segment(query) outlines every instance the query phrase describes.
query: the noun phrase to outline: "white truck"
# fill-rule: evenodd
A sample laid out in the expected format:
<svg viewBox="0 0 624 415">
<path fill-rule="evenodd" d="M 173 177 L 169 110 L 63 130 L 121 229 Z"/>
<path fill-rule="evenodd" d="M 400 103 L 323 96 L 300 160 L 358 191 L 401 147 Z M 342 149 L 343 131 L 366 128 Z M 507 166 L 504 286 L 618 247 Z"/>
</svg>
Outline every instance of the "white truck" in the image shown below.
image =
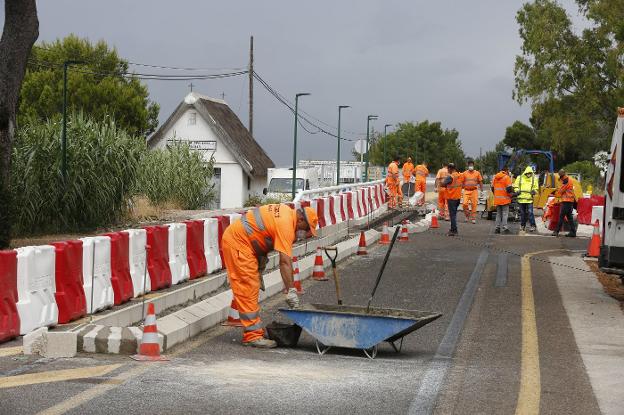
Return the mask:
<svg viewBox="0 0 624 415">
<path fill-rule="evenodd" d="M 292 168 L 269 168 L 267 172 L 267 186 L 264 190 L 263 193 L 267 199 L 274 199 L 282 201 L 288 201 L 292 199 L 292 194 L 293 172 Z M 313 166 L 308 168 L 297 168 L 296 175 L 296 190 L 305 190 L 316 189 L 320 187 L 320 183 L 317 171 Z"/>
<path fill-rule="evenodd" d="M 602 268 L 619 269 L 618 275 L 624 273 L 624 150 L 624 108 L 618 108 L 618 114 L 611 145 L 609 162 L 606 174 L 605 186 L 606 200 L 602 225 L 602 245 L 600 251 L 599 263 Z"/>
</svg>

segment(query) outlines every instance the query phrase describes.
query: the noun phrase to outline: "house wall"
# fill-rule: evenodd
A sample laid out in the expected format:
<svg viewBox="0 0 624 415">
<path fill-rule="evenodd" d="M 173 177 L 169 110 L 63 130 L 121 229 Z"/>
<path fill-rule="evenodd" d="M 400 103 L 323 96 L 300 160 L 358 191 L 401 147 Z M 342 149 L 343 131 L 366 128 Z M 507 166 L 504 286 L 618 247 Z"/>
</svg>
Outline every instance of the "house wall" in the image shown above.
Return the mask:
<svg viewBox="0 0 624 415">
<path fill-rule="evenodd" d="M 235 208 L 242 207 L 247 198 L 247 176 L 242 169 L 240 165 L 233 163 L 216 163 L 215 167 L 221 169 L 221 189 L 220 208 Z"/>
</svg>

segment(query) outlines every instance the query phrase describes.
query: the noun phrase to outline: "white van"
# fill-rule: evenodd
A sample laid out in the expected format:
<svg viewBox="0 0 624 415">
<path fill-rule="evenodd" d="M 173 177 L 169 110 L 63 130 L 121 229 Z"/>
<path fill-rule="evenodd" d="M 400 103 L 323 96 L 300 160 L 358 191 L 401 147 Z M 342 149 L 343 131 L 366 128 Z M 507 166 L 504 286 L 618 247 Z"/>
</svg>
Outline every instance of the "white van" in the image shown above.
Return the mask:
<svg viewBox="0 0 624 415">
<path fill-rule="evenodd" d="M 292 168 L 269 168 L 267 172 L 267 187 L 263 192 L 266 198 L 275 199 L 283 201 L 288 201 L 292 199 L 292 177 L 293 173 Z M 316 189 L 320 187 L 319 179 L 317 169 L 313 167 L 307 168 L 297 168 L 296 190 L 307 190 Z"/>
<path fill-rule="evenodd" d="M 604 268 L 624 268 L 624 147 L 624 108 L 618 108 L 618 115 L 611 144 L 610 155 L 610 161 L 608 165 L 605 184 L 606 202 L 604 212 L 602 235 L 602 244 L 600 252 L 599 265 Z"/>
</svg>

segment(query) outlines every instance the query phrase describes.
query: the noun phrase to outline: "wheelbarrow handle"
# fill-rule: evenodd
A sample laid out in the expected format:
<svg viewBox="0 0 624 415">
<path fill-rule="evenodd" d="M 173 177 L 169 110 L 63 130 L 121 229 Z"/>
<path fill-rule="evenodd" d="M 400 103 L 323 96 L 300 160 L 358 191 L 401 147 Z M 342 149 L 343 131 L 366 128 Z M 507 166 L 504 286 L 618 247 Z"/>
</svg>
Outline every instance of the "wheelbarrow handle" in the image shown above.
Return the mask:
<svg viewBox="0 0 624 415">
<path fill-rule="evenodd" d="M 377 277 L 375 284 L 368 302 L 367 308 L 367 312 L 370 310 L 370 306 L 375 294 L 383 274 L 391 252 L 394 246 L 400 230 L 401 228 L 400 226 L 396 226 L 396 228 L 389 246 L 385 256 L 380 270 Z"/>
</svg>

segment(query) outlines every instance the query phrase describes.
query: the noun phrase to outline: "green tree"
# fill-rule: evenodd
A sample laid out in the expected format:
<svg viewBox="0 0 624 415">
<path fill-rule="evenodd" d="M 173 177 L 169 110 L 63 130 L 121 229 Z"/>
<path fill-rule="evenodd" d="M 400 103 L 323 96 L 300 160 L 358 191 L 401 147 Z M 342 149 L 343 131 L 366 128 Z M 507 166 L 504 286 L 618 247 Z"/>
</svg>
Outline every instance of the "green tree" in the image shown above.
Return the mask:
<svg viewBox="0 0 624 415">
<path fill-rule="evenodd" d="M 125 129 L 131 135 L 147 136 L 154 131 L 158 124 L 159 105 L 149 100 L 148 90 L 136 76 L 128 75 L 128 62 L 119 57 L 117 51 L 102 41 L 93 44 L 88 40 L 71 35 L 66 38 L 49 43 L 43 42 L 32 49 L 25 78 L 21 90 L 19 105 L 19 120 L 23 121 L 35 117 L 43 121 L 57 117 L 62 112 L 63 94 L 63 62 L 70 60 L 82 62 L 70 66 L 68 70 L 68 105 L 71 110 L 79 110 L 97 120 L 114 119 L 118 127 Z"/>
<path fill-rule="evenodd" d="M 399 123 L 394 131 L 387 134 L 387 138 L 379 137 L 371 149 L 371 161 L 377 165 L 387 165 L 393 156 L 398 155 L 403 162 L 409 155 L 415 162 L 428 161 L 431 170 L 437 169 L 445 162 L 454 162 L 460 170 L 465 168 L 465 155 L 462 149 L 459 134 L 455 129 L 443 129 L 440 122 L 430 122 L 426 120 L 419 123 L 407 122 Z M 386 146 L 386 157 L 384 161 L 384 142 Z"/>
<path fill-rule="evenodd" d="M 567 162 L 589 158 L 597 151 L 607 147 L 612 129 L 615 108 L 624 101 L 624 68 L 622 59 L 624 51 L 624 3 L 620 0 L 576 0 L 582 15 L 586 18 L 588 27 L 579 33 L 575 32 L 570 18 L 562 6 L 553 0 L 536 0 L 524 4 L 517 15 L 522 46 L 522 54 L 516 57 L 514 98 L 520 103 L 530 102 L 532 106 L 532 120 L 540 142 L 547 142 L 558 155 L 560 161 Z"/>
</svg>

